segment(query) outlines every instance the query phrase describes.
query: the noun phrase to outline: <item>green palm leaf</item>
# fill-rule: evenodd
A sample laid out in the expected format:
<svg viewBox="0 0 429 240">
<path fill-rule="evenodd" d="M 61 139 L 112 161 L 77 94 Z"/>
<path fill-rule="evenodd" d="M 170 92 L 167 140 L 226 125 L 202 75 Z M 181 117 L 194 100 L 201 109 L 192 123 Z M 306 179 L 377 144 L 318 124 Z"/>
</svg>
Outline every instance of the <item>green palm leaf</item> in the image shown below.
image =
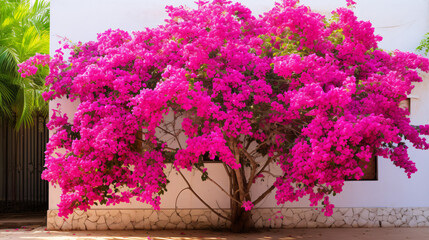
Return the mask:
<svg viewBox="0 0 429 240">
<path fill-rule="evenodd" d="M 33 114 L 34 102 L 35 94 L 33 89 L 29 89 L 21 88 L 18 92 L 18 97 L 16 102 L 15 103 L 16 112 L 17 112 L 19 117 L 17 119 L 15 126 L 16 129 L 18 129 L 23 125 L 26 127 L 32 125 L 33 121 L 32 112 Z"/>
<path fill-rule="evenodd" d="M 8 86 L 7 83 L 4 82 L 0 80 L 0 113 L 0 117 L 9 118 L 13 117 L 12 116 L 12 113 L 10 109 L 11 108 L 6 107 L 13 101 L 13 91 L 11 90 L 11 86 Z M 1 79 L 1 73 L 0 75 L 0 79 Z"/>
<path fill-rule="evenodd" d="M 46 75 L 46 71 L 42 74 L 23 79 L 18 72 L 17 64 L 38 53 L 46 54 L 49 53 L 49 38 L 50 16 L 49 3 L 42 0 L 37 0 L 32 3 L 28 0 L 0 0 L 0 106 L 0 118 L 6 118 L 15 124 L 15 128 L 18 129 L 22 126 L 30 126 L 33 122 L 33 116 L 37 113 L 47 116 L 48 112 L 48 104 L 42 100 L 41 94 L 47 89 L 44 85 L 44 79 Z"/>
</svg>

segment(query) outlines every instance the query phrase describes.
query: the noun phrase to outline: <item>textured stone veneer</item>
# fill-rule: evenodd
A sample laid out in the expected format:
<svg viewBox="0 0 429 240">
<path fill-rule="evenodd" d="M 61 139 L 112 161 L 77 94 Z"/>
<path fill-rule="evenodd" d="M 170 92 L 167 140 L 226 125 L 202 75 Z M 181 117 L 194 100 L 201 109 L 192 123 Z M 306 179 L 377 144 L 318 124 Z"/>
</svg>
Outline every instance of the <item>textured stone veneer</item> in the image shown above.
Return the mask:
<svg viewBox="0 0 429 240">
<path fill-rule="evenodd" d="M 194 229 L 229 228 L 228 222 L 208 210 L 202 209 L 178 209 L 177 211 L 169 209 L 158 211 L 137 209 L 135 210 L 101 210 L 75 211 L 67 220 L 57 216 L 59 210 L 49 210 L 48 215 L 47 228 L 50 230 L 105 230 L 158 229 Z M 281 209 L 274 208 L 270 209 L 254 209 L 252 217 L 255 223 L 255 228 L 305 228 L 328 227 L 418 227 L 429 226 L 429 208 L 335 208 L 332 216 L 328 217 L 324 216 L 320 211 L 309 208 L 283 208 Z"/>
</svg>

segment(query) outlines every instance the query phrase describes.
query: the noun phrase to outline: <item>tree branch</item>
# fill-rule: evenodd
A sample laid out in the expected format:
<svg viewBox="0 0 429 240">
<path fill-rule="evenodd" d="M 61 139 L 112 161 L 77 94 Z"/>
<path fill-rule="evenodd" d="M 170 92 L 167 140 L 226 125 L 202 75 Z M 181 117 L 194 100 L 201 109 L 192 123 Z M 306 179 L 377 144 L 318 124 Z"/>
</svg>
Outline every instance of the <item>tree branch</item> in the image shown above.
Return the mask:
<svg viewBox="0 0 429 240">
<path fill-rule="evenodd" d="M 253 157 L 245 150 L 243 149 L 239 150 L 245 155 L 247 159 L 249 159 L 250 162 L 252 166 L 250 176 L 249 174 L 249 178 L 247 182 L 246 190 L 248 193 L 253 183 L 253 179 L 254 179 L 257 168 L 257 164 Z"/>
<path fill-rule="evenodd" d="M 272 189 L 273 191 L 275 187 L 274 184 L 262 194 L 252 203 L 255 205 L 259 203 L 261 201 L 270 193 L 271 193 Z M 287 175 L 286 174 L 282 176 L 284 177 L 283 178 Z"/>
<path fill-rule="evenodd" d="M 180 216 L 179 212 L 177 210 L 177 203 L 178 199 L 182 192 L 188 189 L 191 190 L 189 189 L 191 188 L 187 187 L 183 189 L 178 193 L 177 197 L 176 195 L 175 206 L 175 211 L 178 216 Z"/>
<path fill-rule="evenodd" d="M 240 193 L 240 201 L 243 202 L 244 200 L 245 194 L 246 196 L 245 189 L 243 180 L 243 176 L 241 174 L 240 169 L 233 169 L 237 182 L 238 186 L 238 190 Z M 239 154 L 239 149 L 238 151 L 237 146 L 231 139 L 228 141 L 229 145 L 229 146 L 232 150 L 235 157 L 237 163 L 240 163 Z"/>
<path fill-rule="evenodd" d="M 258 149 L 267 144 L 271 141 L 271 136 L 272 138 L 273 134 L 270 134 L 270 136 L 268 136 L 266 140 L 260 144 L 253 150 L 251 150 L 253 151 L 249 154 L 252 155 L 256 153 Z"/>
<path fill-rule="evenodd" d="M 268 171 L 263 171 L 260 173 L 266 173 L 270 175 L 275 178 L 282 177 L 281 175 L 275 175 L 272 173 Z"/>
<path fill-rule="evenodd" d="M 181 172 L 181 171 L 177 169 L 177 170 L 184 180 L 188 186 L 189 189 L 202 203 L 214 213 L 220 217 L 228 221 L 232 221 L 230 219 L 222 215 L 216 211 L 201 198 L 193 189 L 188 181 L 185 177 Z"/>
<path fill-rule="evenodd" d="M 174 119 L 172 124 L 173 128 L 173 131 L 176 139 L 181 150 L 182 149 L 183 149 L 180 142 L 178 137 L 181 133 L 179 130 L 179 133 L 176 133 L 175 124 L 176 126 L 176 122 L 177 116 L 176 118 L 176 114 L 174 111 L 174 117 L 173 117 Z"/>
<path fill-rule="evenodd" d="M 258 172 L 255 176 L 257 176 L 263 172 L 268 165 L 272 162 L 273 158 L 271 157 L 269 157 L 269 158 L 265 163 L 264 165 Z"/>
<path fill-rule="evenodd" d="M 233 197 L 233 196 L 226 192 L 227 191 L 223 189 L 225 188 L 223 188 L 215 181 L 207 175 L 207 179 L 211 181 L 213 183 L 222 191 L 234 201 L 240 204 L 242 203 L 240 202 Z M 197 168 L 201 173 L 205 173 L 198 167 Z"/>
<path fill-rule="evenodd" d="M 273 185 L 262 194 L 254 201 L 253 202 L 254 205 L 258 204 L 261 201 L 276 187 Z"/>
<path fill-rule="evenodd" d="M 247 143 L 245 144 L 244 149 L 248 150 L 247 149 L 250 147 L 251 143 L 255 140 L 251 139 L 253 140 L 247 140 Z M 246 141 L 246 137 L 245 140 L 243 143 L 243 146 L 245 141 Z M 248 138 L 250 138 L 249 136 Z"/>
<path fill-rule="evenodd" d="M 231 178 L 231 174 L 230 170 L 229 170 L 227 165 L 223 162 L 222 163 L 223 167 L 224 165 L 225 170 L 227 173 L 229 177 L 230 178 Z"/>
</svg>

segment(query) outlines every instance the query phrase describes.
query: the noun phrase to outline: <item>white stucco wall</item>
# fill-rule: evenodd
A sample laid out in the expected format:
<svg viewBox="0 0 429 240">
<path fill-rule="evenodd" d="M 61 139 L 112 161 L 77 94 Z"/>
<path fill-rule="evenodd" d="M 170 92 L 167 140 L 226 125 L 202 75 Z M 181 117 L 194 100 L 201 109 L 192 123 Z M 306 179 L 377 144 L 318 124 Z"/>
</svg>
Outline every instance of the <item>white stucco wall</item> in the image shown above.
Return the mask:
<svg viewBox="0 0 429 240">
<path fill-rule="evenodd" d="M 146 27 L 154 27 L 162 23 L 166 15 L 163 9 L 165 5 L 176 5 L 185 4 L 191 7 L 196 6 L 191 0 L 165 0 L 161 1 L 139 0 L 76 0 L 72 1 L 59 0 L 51 2 L 51 53 L 59 47 L 58 42 L 62 36 L 74 42 L 94 40 L 97 33 L 102 32 L 110 28 L 114 29 L 119 28 L 130 31 L 140 30 Z M 429 179 L 429 152 L 410 150 L 411 157 L 417 164 L 418 172 L 408 179 L 401 169 L 396 168 L 387 160 L 379 159 L 378 181 L 354 182 L 347 182 L 342 193 L 333 199 L 334 204 L 339 207 L 429 207 L 429 189 L 425 186 Z M 379 46 L 388 50 L 398 49 L 404 51 L 414 51 L 424 34 L 429 31 L 429 0 L 356 0 L 358 4 L 355 10 L 360 19 L 371 21 L 376 28 L 376 32 L 385 38 Z M 416 98 L 412 99 L 411 106 L 412 113 L 411 118 L 413 123 L 418 124 L 429 123 L 429 97 L 427 93 L 429 87 L 427 83 L 418 84 L 413 94 Z M 210 183 L 206 182 L 197 189 L 199 193 L 214 206 L 227 207 L 229 203 L 228 199 Z M 174 208 L 177 194 L 187 185 L 172 171 L 169 190 L 163 198 L 162 207 L 167 208 Z M 315 10 L 324 13 L 329 13 L 338 6 L 345 6 L 345 0 L 304 0 L 300 2 L 309 5 Z M 241 0 L 257 15 L 269 9 L 274 5 L 274 0 Z M 205 207 L 186 190 L 179 196 L 178 207 L 185 208 L 200 208 Z M 60 191 L 51 187 L 49 197 L 49 209 L 57 209 Z M 72 116 L 77 104 L 60 101 L 64 112 Z M 272 207 L 276 206 L 272 193 L 259 207 Z M 146 206 L 133 201 L 131 204 L 122 204 L 114 208 L 141 208 Z M 215 176 L 214 172 L 222 170 L 220 165 L 210 163 L 209 168 L 210 176 Z M 306 200 L 286 206 L 308 207 Z M 218 175 L 222 186 L 228 186 L 227 180 L 224 176 Z M 268 183 L 262 183 L 260 188 L 253 193 L 260 192 L 266 187 Z M 201 184 L 198 173 L 192 181 L 197 184 Z M 56 102 L 51 102 L 51 106 L 56 106 Z M 194 174 L 188 173 L 188 177 Z"/>
</svg>

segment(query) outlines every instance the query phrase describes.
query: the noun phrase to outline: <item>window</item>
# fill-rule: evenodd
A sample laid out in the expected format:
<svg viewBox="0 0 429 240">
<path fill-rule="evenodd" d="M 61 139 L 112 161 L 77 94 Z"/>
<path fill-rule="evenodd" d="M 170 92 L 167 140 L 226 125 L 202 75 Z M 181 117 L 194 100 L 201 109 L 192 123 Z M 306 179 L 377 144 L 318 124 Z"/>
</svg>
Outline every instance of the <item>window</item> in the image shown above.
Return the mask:
<svg viewBox="0 0 429 240">
<path fill-rule="evenodd" d="M 362 181 L 374 181 L 378 180 L 378 160 L 377 156 L 373 156 L 371 160 L 369 162 L 367 166 L 367 168 L 364 168 L 365 165 L 362 161 L 359 165 L 364 173 L 364 176 L 359 180 Z M 346 181 L 356 181 L 356 179 L 354 178 L 348 177 L 350 178 L 346 178 Z"/>
</svg>

